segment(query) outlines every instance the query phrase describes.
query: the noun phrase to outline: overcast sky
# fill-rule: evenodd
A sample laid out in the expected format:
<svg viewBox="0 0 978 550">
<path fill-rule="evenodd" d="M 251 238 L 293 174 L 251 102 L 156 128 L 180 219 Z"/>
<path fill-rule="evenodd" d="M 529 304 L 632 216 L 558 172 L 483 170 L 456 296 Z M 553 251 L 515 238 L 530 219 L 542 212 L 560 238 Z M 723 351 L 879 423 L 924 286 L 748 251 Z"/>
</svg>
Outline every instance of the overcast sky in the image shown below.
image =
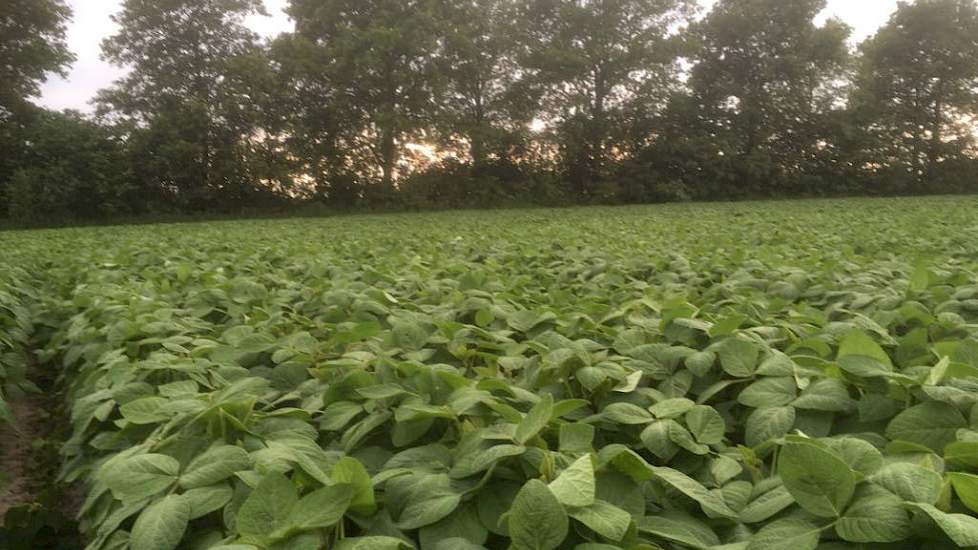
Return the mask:
<svg viewBox="0 0 978 550">
<path fill-rule="evenodd" d="M 107 86 L 122 74 L 120 70 L 100 60 L 100 43 L 103 38 L 114 33 L 116 28 L 109 18 L 111 14 L 119 10 L 122 0 L 68 0 L 74 11 L 74 19 L 69 29 L 68 43 L 77 58 L 67 79 L 53 78 L 44 84 L 39 102 L 45 106 L 57 109 L 71 108 L 86 111 L 91 111 L 90 101 L 98 90 Z M 896 7 L 897 0 L 829 0 L 829 7 L 823 17 L 836 15 L 854 27 L 853 41 L 859 41 L 872 34 L 885 22 Z M 291 30 L 291 23 L 282 11 L 288 0 L 264 0 L 269 17 L 250 17 L 249 24 L 255 31 L 264 36 L 273 36 L 284 30 Z M 711 5 L 717 0 L 699 0 L 705 6 Z"/>
</svg>

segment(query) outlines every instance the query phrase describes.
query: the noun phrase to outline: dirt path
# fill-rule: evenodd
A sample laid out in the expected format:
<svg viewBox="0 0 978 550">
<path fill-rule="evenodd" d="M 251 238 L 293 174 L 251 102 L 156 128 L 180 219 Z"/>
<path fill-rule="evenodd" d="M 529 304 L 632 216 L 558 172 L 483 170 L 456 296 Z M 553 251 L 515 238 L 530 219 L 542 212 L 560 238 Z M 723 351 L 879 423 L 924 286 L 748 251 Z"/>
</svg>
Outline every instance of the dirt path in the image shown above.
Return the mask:
<svg viewBox="0 0 978 550">
<path fill-rule="evenodd" d="M 34 502 L 37 488 L 36 472 L 31 471 L 34 465 L 33 447 L 35 440 L 44 436 L 44 420 L 48 416 L 44 409 L 42 401 L 39 397 L 28 396 L 9 403 L 15 419 L 14 425 L 0 428 L 0 471 L 4 477 L 0 491 L 0 523 L 8 510 L 13 507 Z"/>
</svg>

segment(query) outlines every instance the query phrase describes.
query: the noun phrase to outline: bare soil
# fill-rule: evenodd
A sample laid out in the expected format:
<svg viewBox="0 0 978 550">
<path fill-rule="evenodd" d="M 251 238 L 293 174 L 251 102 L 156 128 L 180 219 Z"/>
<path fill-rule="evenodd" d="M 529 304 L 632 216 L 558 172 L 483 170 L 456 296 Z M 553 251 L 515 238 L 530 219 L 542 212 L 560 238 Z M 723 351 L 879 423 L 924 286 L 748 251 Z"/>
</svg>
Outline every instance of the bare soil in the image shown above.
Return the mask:
<svg viewBox="0 0 978 550">
<path fill-rule="evenodd" d="M 13 426 L 0 427 L 0 470 L 3 476 L 0 487 L 0 522 L 9 509 L 16 506 L 34 503 L 38 482 L 33 471 L 34 461 L 34 441 L 44 436 L 45 420 L 49 415 L 45 412 L 42 399 L 34 396 L 28 396 L 9 403 L 15 419 Z"/>
</svg>

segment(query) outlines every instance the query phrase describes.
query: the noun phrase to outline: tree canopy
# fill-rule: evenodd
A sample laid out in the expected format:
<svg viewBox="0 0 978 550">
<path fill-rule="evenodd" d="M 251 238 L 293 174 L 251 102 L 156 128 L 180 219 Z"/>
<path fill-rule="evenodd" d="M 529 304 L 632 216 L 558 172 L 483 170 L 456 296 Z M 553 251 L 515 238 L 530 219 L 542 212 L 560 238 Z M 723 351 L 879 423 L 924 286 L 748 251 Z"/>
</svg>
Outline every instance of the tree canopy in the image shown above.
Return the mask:
<svg viewBox="0 0 978 550">
<path fill-rule="evenodd" d="M 96 117 L 47 114 L 29 103 L 44 76 L 64 70 L 71 58 L 63 39 L 69 11 L 61 0 L 13 1 L 0 6 L 0 75 L 5 83 L 0 94 L 0 139 L 7 152 L 0 160 L 0 211 L 14 218 L 96 218 L 119 214 L 228 211 L 276 208 L 321 201 L 331 208 L 408 208 L 637 202 L 700 199 L 978 191 L 978 4 L 973 0 L 918 0 L 900 3 L 888 23 L 862 44 L 853 44 L 848 25 L 824 16 L 827 0 L 719 0 L 706 12 L 691 0 L 290 0 L 286 8 L 295 29 L 264 42 L 246 27 L 245 18 L 264 10 L 260 0 L 125 0 L 115 19 L 119 32 L 103 41 L 104 58 L 128 70 L 126 76 L 98 95 Z M 50 130 L 80 137 L 77 143 L 41 135 Z M 61 178 L 58 173 L 91 174 L 84 178 Z"/>
</svg>

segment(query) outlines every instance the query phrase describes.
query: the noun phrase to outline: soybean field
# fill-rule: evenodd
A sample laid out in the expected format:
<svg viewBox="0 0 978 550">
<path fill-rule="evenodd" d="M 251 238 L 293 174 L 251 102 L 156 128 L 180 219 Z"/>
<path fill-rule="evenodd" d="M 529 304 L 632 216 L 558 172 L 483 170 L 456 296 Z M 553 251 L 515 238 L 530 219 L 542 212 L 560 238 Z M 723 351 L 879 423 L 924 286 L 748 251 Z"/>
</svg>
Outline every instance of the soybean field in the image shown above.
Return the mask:
<svg viewBox="0 0 978 550">
<path fill-rule="evenodd" d="M 478 550 L 888 550 L 978 548 L 978 198 L 855 199 L 376 215 L 0 232 L 0 422 L 17 431 L 17 403 L 40 394 L 57 404 L 45 422 L 58 426 L 56 441 L 38 447 L 56 466 L 40 483 L 73 488 L 78 535 L 89 550 Z"/>
</svg>

